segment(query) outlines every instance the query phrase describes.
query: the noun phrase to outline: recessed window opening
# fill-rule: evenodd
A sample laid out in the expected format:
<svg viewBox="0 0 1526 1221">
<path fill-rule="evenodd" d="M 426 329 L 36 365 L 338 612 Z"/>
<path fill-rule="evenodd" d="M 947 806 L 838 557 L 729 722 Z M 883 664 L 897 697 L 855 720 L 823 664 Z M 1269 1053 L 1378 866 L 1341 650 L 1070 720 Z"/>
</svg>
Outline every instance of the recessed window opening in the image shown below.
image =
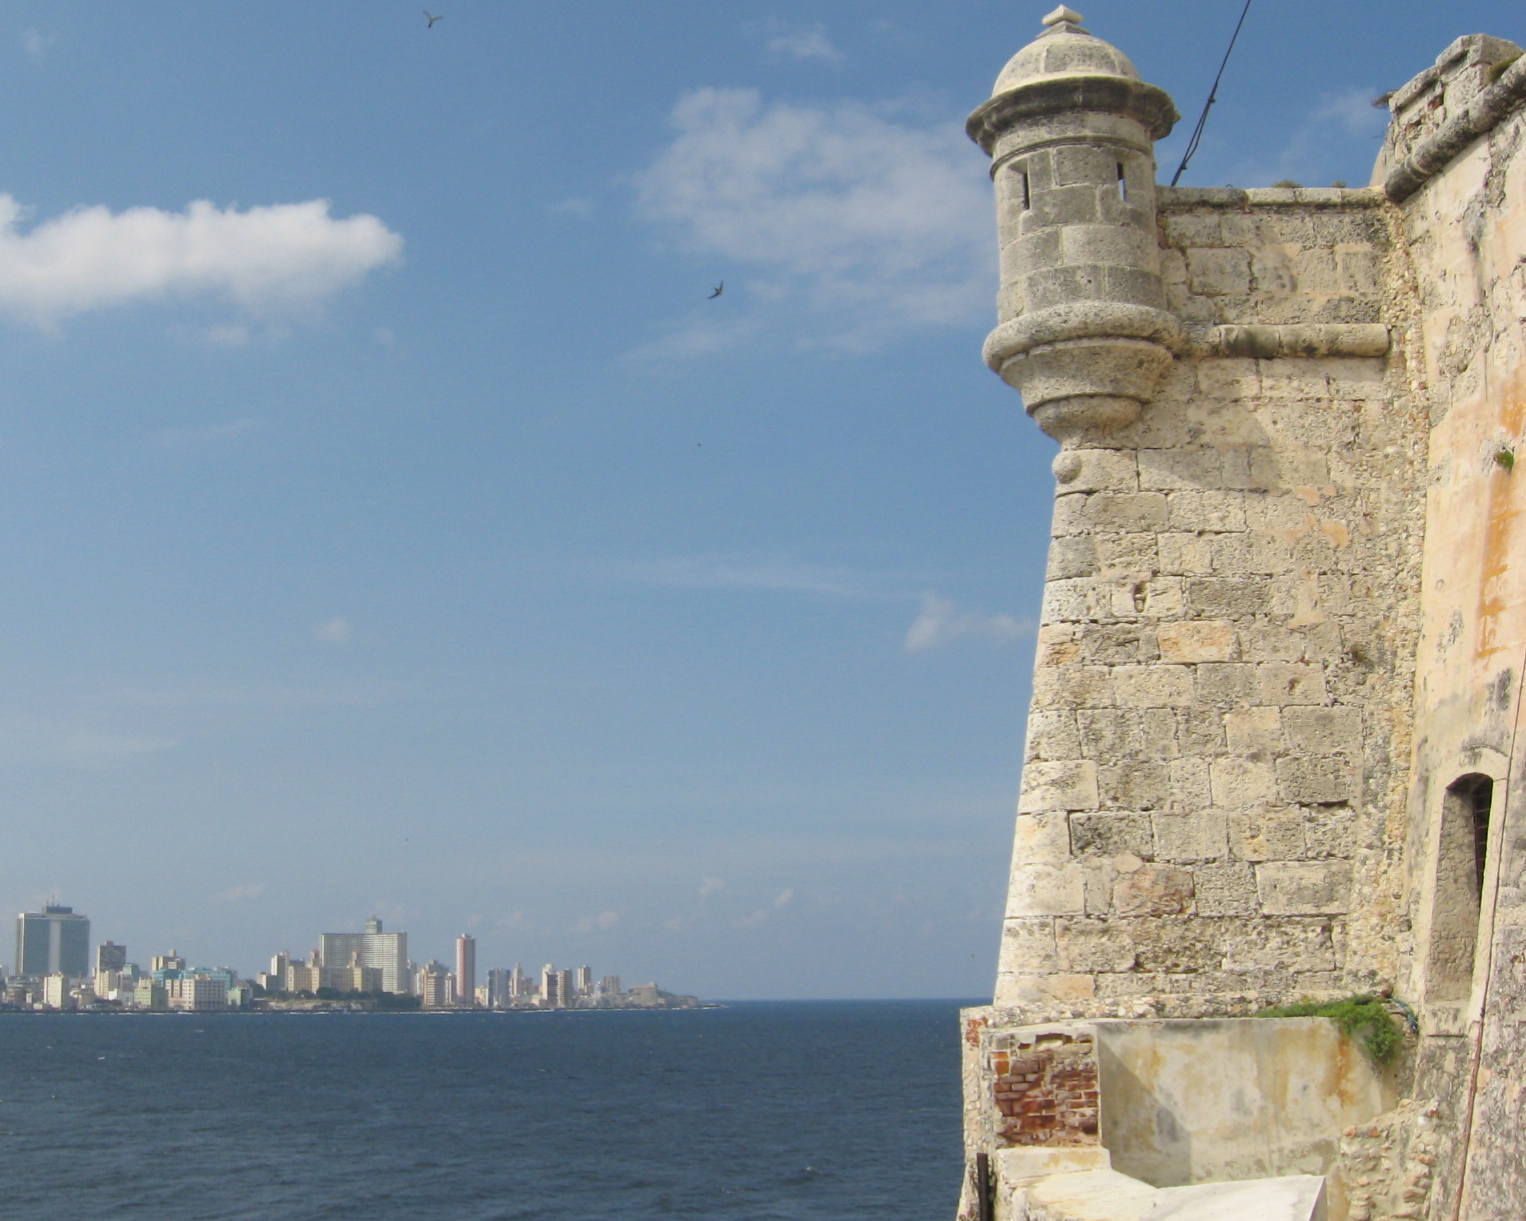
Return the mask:
<svg viewBox="0 0 1526 1221">
<path fill-rule="evenodd" d="M 1428 956 L 1427 987 L 1430 1001 L 1465 1001 L 1472 992 L 1474 964 L 1479 934 L 1482 897 L 1486 875 L 1489 822 L 1493 796 L 1493 779 L 1484 775 L 1472 774 L 1461 777 L 1448 787 L 1443 802 Z"/>
<path fill-rule="evenodd" d="M 1489 822 L 1493 791 L 1493 781 L 1486 777 L 1477 777 L 1475 782 L 1469 788 L 1468 793 L 1471 803 L 1477 889 L 1481 899 L 1486 873 Z"/>
<path fill-rule="evenodd" d="M 1032 206 L 1030 179 L 1027 170 L 1021 171 L 1022 187 L 1023 209 L 1025 211 L 1031 210 Z"/>
<path fill-rule="evenodd" d="M 1128 188 L 1124 164 L 1120 162 L 1117 165 L 1117 181 L 1120 200 L 1124 202 L 1128 202 Z"/>
</svg>

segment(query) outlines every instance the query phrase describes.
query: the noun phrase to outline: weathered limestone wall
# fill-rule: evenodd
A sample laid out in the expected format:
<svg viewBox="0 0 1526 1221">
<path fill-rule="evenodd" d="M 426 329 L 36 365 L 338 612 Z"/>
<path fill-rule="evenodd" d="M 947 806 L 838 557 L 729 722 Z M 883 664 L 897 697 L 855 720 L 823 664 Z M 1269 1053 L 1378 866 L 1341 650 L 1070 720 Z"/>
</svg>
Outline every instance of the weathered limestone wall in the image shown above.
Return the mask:
<svg viewBox="0 0 1526 1221">
<path fill-rule="evenodd" d="M 1513 459 L 1526 457 L 1526 122 L 1518 109 L 1456 153 L 1403 202 L 1403 232 L 1421 309 L 1420 352 L 1414 378 L 1430 405 L 1422 632 L 1418 650 L 1412 789 L 1409 803 L 1403 925 L 1414 933 L 1401 980 L 1401 993 L 1419 1000 L 1424 1032 L 1418 1093 L 1439 1098 L 1440 1160 L 1432 1217 L 1452 1217 L 1458 1189 L 1466 1184 L 1462 1216 L 1480 1221 L 1519 1216 L 1526 1194 L 1526 1167 L 1519 1127 L 1526 1076 L 1526 805 L 1520 761 L 1521 683 L 1526 664 L 1526 473 Z M 1494 99 L 1526 96 L 1526 67 L 1513 43 L 1476 38 L 1458 40 L 1432 68 L 1394 96 L 1395 123 L 1380 171 L 1415 158 L 1469 112 Z M 1481 899 L 1470 913 L 1479 930 L 1470 981 L 1457 988 L 1435 947 L 1455 913 L 1449 913 L 1443 828 L 1448 785 L 1471 774 L 1495 781 Z"/>
<path fill-rule="evenodd" d="M 1391 242 L 1382 198 L 1374 191 L 1162 191 L 1160 233 L 1167 304 L 1199 339 L 1134 425 L 1058 455 L 1056 506 L 996 1006 L 1037 1021 L 1063 1016 L 1196 1016 L 1239 1013 L 1297 995 L 1336 993 L 1392 982 L 1412 657 L 1422 513 L 1423 446 L 1402 357 L 1410 302 L 1386 288 Z M 1328 344 L 1391 325 L 1402 340 L 1387 356 L 1217 356 L 1226 327 L 1296 327 Z M 1353 911 L 1353 887 L 1369 898 Z"/>
<path fill-rule="evenodd" d="M 1286 1000 L 1388 990 L 1417 1011 L 1419 1032 L 1386 1085 L 1386 1106 L 1319 1144 L 1331 1221 L 1501 1221 L 1526 1215 L 1526 1166 L 1520 1124 L 1526 1085 L 1526 700 L 1526 417 L 1526 60 L 1512 42 L 1470 35 L 1388 100 L 1395 118 L 1369 190 L 1146 190 L 1139 181 L 1147 145 L 1172 123 L 1171 103 L 1063 7 L 1011 62 L 969 129 L 994 158 L 1005 283 L 986 357 L 1058 442 L 1054 523 L 994 1004 L 965 1012 L 966 1145 L 1009 1179 L 1088 1172 L 1161 1179 L 1160 1098 L 1112 1072 L 1115 1121 L 1109 1134 L 1109 1027 L 1140 1065 L 1167 1057 L 1174 1035 Z M 1205 1093 L 1176 1108 L 1207 1142 L 1253 1141 L 1258 1110 L 1207 1136 L 1215 1106 Z M 1196 1149 L 1177 1169 L 1195 1183 L 1248 1169 L 1195 1163 Z M 1271 1111 L 1317 1120 L 1318 1104 L 1284 1098 Z M 1154 251 L 1138 242 L 1147 210 L 1156 211 Z M 1034 296 L 1031 286 L 1063 286 L 1074 298 Z M 1137 299 L 1109 294 L 1127 271 Z M 967 1186 L 963 1216 L 983 1206 Z"/>
</svg>

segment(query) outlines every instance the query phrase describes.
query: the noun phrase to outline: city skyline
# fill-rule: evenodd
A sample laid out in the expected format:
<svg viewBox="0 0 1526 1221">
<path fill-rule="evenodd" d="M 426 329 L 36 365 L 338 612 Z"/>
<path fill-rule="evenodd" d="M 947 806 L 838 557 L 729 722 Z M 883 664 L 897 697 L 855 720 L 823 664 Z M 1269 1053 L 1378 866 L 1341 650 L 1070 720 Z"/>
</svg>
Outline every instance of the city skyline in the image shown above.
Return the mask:
<svg viewBox="0 0 1526 1221">
<path fill-rule="evenodd" d="M 23 911 L 16 913 L 15 964 L 0 963 L 0 977 L 60 973 L 80 978 L 106 970 L 118 970 L 128 962 L 128 947 L 109 938 L 98 941 L 91 938 L 92 917 L 69 906 L 50 902 L 37 912 Z M 383 919 L 373 916 L 366 918 L 362 932 L 320 932 L 306 954 L 328 966 L 347 965 L 353 959 L 359 966 L 376 971 L 381 990 L 406 994 L 410 972 L 437 960 L 413 960 L 408 951 L 408 933 L 404 930 L 385 931 Z M 454 941 L 454 979 L 466 978 L 473 994 L 478 990 L 474 937 L 462 933 Z M 255 979 L 261 970 L 244 970 L 246 964 L 207 960 L 199 966 L 237 969 L 242 978 Z M 578 992 L 590 991 L 593 985 L 590 967 L 565 968 L 564 973 L 577 972 Z M 150 960 L 173 961 L 183 967 L 190 960 L 172 945 L 166 954 L 149 955 Z M 24 969 L 22 947 L 31 946 L 36 970 Z M 272 952 L 274 956 L 303 961 L 303 953 L 293 954 L 290 946 Z"/>
<path fill-rule="evenodd" d="M 91 969 L 90 917 L 67 906 L 48 903 L 41 912 L 20 912 L 16 919 L 16 967 L 7 973 L 0 963 L 0 1002 L 11 1008 L 57 1010 L 106 1006 L 138 1010 L 283 1008 L 295 1003 L 378 1003 L 393 997 L 408 999 L 421 1009 L 529 1009 L 687 1007 L 700 1003 L 696 996 L 668 993 L 652 982 L 623 988 L 620 975 L 605 974 L 595 982 L 590 966 L 558 969 L 549 961 L 540 970 L 538 983 L 521 966 L 491 968 L 486 984 L 476 985 L 475 940 L 466 933 L 455 939 L 455 971 L 434 959 L 420 963 L 408 958 L 406 931 L 385 931 L 381 919 L 372 916 L 361 933 L 323 933 L 306 958 L 284 949 L 271 955 L 268 971 L 241 972 L 229 965 L 192 962 L 174 948 L 149 957 L 149 969 L 130 959 L 129 948 L 108 939 L 95 945 Z"/>
</svg>

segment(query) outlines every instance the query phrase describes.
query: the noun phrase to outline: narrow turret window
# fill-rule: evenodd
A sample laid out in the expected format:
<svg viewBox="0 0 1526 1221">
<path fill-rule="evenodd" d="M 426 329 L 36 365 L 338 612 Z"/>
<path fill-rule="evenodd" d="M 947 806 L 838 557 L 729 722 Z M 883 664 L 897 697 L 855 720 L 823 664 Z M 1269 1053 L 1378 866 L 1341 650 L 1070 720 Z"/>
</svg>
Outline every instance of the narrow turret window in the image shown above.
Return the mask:
<svg viewBox="0 0 1526 1221">
<path fill-rule="evenodd" d="M 1117 165 L 1117 177 L 1119 196 L 1122 201 L 1127 202 L 1128 198 L 1128 187 L 1124 164 L 1120 162 Z"/>
<path fill-rule="evenodd" d="M 1473 774 L 1462 777 L 1448 787 L 1443 801 L 1428 955 L 1427 992 L 1431 1001 L 1465 1001 L 1471 993 L 1487 867 L 1488 834 L 1494 784 L 1488 776 Z"/>
<path fill-rule="evenodd" d="M 1029 175 L 1026 170 L 1021 171 L 1023 207 L 1024 211 L 1031 210 L 1032 206 L 1031 191 Z"/>
</svg>

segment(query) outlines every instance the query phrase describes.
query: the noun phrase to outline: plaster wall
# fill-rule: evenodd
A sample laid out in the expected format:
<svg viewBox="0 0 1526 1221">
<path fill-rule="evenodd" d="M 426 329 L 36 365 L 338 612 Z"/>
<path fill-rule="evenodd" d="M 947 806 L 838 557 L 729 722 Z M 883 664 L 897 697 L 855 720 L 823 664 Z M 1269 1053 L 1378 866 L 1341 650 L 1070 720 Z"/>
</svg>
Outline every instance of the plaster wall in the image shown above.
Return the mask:
<svg viewBox="0 0 1526 1221">
<path fill-rule="evenodd" d="M 1420 306 L 1419 336 L 1423 360 L 1415 371 L 1429 404 L 1426 535 L 1403 921 L 1414 932 L 1401 986 L 1421 1001 L 1425 1029 L 1418 1092 L 1439 1097 L 1443 1142 L 1434 1217 L 1450 1216 L 1462 1189 L 1463 1215 L 1483 1221 L 1516 1216 L 1526 1196 L 1526 1160 L 1520 1155 L 1518 1126 L 1526 1067 L 1526 832 L 1520 763 L 1521 683 L 1526 657 L 1526 467 L 1513 464 L 1516 453 L 1526 457 L 1526 127 L 1518 115 L 1474 142 L 1403 205 L 1403 230 Z M 1447 896 L 1437 872 L 1446 786 L 1470 772 L 1495 780 L 1471 988 L 1458 995 L 1440 987 L 1427 950 L 1445 921 Z"/>
<path fill-rule="evenodd" d="M 1295 1174 L 1328 1174 L 1338 1166 L 1342 1132 L 1390 1110 L 1398 1100 L 1395 1076 L 1375 1069 L 1368 1057 L 1330 1022 L 1322 1018 L 1098 1023 L 1102 1135 L 1113 1168 L 1158 1187 Z"/>
</svg>

